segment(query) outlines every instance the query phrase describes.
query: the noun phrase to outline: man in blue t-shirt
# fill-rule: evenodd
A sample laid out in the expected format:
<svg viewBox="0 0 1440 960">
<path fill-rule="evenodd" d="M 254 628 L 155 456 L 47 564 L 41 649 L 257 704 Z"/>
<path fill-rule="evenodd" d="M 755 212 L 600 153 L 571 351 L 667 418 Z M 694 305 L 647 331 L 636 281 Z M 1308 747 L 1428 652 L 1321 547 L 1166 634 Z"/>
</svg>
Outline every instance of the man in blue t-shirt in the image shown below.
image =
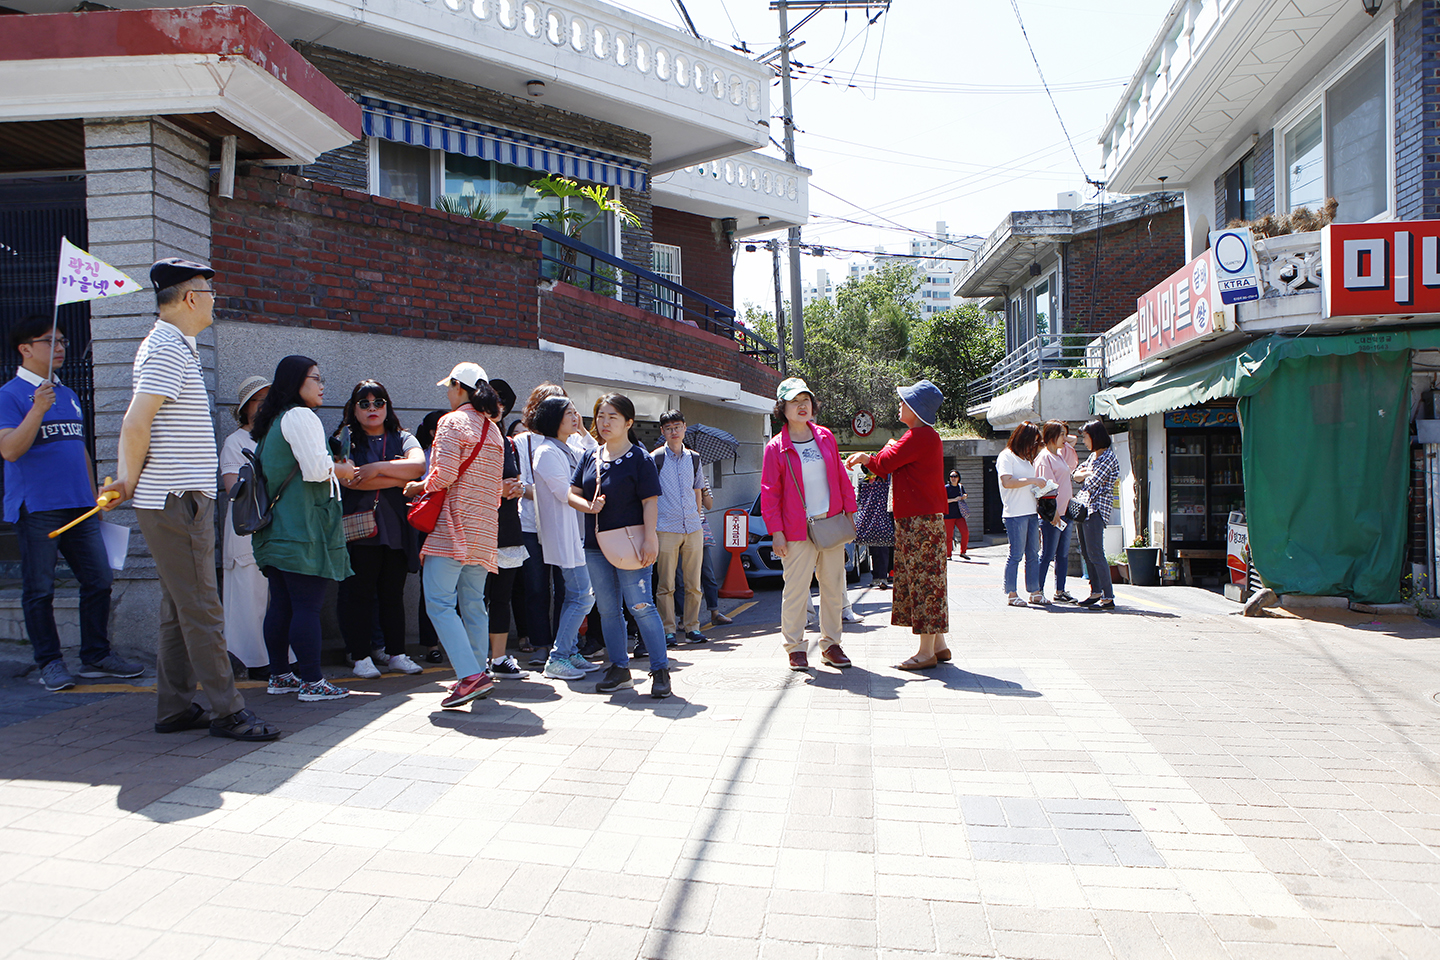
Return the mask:
<svg viewBox="0 0 1440 960">
<path fill-rule="evenodd" d="M 16 377 L 0 388 L 0 454 L 4 460 L 4 519 L 17 527 L 22 573 L 22 604 L 27 630 L 45 687 L 56 692 L 76 685 L 64 661 L 53 612 L 56 553 L 63 553 L 80 585 L 80 678 L 128 678 L 140 676 L 144 668 L 113 653 L 108 638 L 112 576 L 98 518 L 93 516 L 52 540 L 49 534 L 95 506 L 97 495 L 84 432 L 83 412 L 76 394 L 57 379 L 45 379 L 64 364 L 66 342 L 47 316 L 31 316 L 13 327 L 10 341 L 22 358 Z"/>
</svg>

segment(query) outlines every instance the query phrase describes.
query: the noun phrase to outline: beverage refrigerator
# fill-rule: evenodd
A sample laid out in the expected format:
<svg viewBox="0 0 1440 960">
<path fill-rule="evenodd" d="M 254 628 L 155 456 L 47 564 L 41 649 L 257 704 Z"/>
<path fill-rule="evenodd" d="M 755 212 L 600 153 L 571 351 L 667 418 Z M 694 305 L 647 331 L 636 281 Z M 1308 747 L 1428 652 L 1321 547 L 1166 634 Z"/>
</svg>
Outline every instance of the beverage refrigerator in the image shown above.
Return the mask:
<svg viewBox="0 0 1440 960">
<path fill-rule="evenodd" d="M 1167 430 L 1168 502 L 1168 534 L 1171 548 L 1201 548 L 1224 549 L 1229 513 L 1244 510 L 1244 491 L 1241 456 L 1241 438 L 1239 430 Z"/>
</svg>

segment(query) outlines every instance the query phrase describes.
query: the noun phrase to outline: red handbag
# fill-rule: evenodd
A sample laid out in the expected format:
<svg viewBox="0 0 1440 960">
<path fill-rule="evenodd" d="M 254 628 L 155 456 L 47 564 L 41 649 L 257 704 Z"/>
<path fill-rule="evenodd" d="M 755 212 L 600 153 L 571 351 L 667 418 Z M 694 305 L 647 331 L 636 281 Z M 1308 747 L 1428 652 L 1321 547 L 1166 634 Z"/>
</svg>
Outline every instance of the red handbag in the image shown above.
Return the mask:
<svg viewBox="0 0 1440 960">
<path fill-rule="evenodd" d="M 407 513 L 407 519 L 410 525 L 422 533 L 428 534 L 433 533 L 446 500 L 447 489 L 424 493 L 412 500 Z M 490 427 L 490 421 L 486 419 L 483 426 L 481 440 L 472 453 L 464 462 L 457 473 L 456 483 L 478 455 L 483 446 Z"/>
</svg>

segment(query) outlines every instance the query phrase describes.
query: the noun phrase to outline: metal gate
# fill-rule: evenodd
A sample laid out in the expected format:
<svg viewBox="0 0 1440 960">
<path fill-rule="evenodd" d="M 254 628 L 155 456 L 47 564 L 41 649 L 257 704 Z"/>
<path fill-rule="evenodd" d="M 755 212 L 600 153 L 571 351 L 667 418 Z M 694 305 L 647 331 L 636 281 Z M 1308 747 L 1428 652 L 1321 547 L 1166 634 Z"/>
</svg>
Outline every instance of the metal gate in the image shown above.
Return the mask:
<svg viewBox="0 0 1440 960">
<path fill-rule="evenodd" d="M 10 330 L 16 322 L 33 314 L 49 316 L 53 313 L 61 236 L 83 248 L 88 245 L 84 178 L 78 176 L 0 182 L 0 384 L 14 378 L 21 357 L 10 345 Z M 90 337 L 90 314 L 88 302 L 64 305 L 59 312 L 59 328 L 69 343 L 66 362 L 58 372 L 63 382 L 78 394 L 84 413 L 88 448 L 94 458 L 94 381 Z M 0 577 L 16 575 L 10 565 L 19 562 L 13 528 L 7 525 L 0 529 Z"/>
</svg>

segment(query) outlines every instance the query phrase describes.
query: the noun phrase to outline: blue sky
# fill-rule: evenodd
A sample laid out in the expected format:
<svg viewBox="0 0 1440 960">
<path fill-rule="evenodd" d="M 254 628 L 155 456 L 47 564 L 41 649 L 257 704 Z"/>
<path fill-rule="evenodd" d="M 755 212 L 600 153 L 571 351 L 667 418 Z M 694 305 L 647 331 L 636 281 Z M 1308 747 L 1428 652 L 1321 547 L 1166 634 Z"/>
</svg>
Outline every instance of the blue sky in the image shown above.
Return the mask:
<svg viewBox="0 0 1440 960">
<path fill-rule="evenodd" d="M 1080 161 L 1072 153 L 1038 77 L 1009 0 L 894 0 L 891 11 L 867 28 L 863 11 L 823 11 L 796 35 L 806 43 L 794 56 L 840 81 L 828 83 L 809 75 L 796 83 L 797 160 L 812 169 L 811 224 L 804 232 L 805 241 L 866 251 L 878 245 L 903 253 L 912 234 L 836 222 L 825 215 L 878 224 L 882 217 L 914 230 L 932 232 L 943 219 L 952 233 L 988 235 L 1008 211 L 1054 207 L 1057 192 L 1079 189 L 1085 203 L 1097 196 L 1080 172 L 1099 178 L 1098 132 L 1170 9 L 1164 0 L 1015 0 Z M 765 0 L 684 0 L 701 36 L 726 45 L 743 40 L 758 54 L 778 43 L 778 19 Z M 736 303 L 774 304 L 768 254 L 741 252 L 736 273 Z M 673 0 L 625 0 L 618 5 L 684 30 Z M 810 281 L 819 266 L 838 279 L 849 269 L 846 259 L 806 257 L 802 274 Z M 779 116 L 781 100 L 778 84 L 772 91 L 772 112 Z M 782 127 L 776 118 L 771 125 L 778 141 Z"/>
</svg>

